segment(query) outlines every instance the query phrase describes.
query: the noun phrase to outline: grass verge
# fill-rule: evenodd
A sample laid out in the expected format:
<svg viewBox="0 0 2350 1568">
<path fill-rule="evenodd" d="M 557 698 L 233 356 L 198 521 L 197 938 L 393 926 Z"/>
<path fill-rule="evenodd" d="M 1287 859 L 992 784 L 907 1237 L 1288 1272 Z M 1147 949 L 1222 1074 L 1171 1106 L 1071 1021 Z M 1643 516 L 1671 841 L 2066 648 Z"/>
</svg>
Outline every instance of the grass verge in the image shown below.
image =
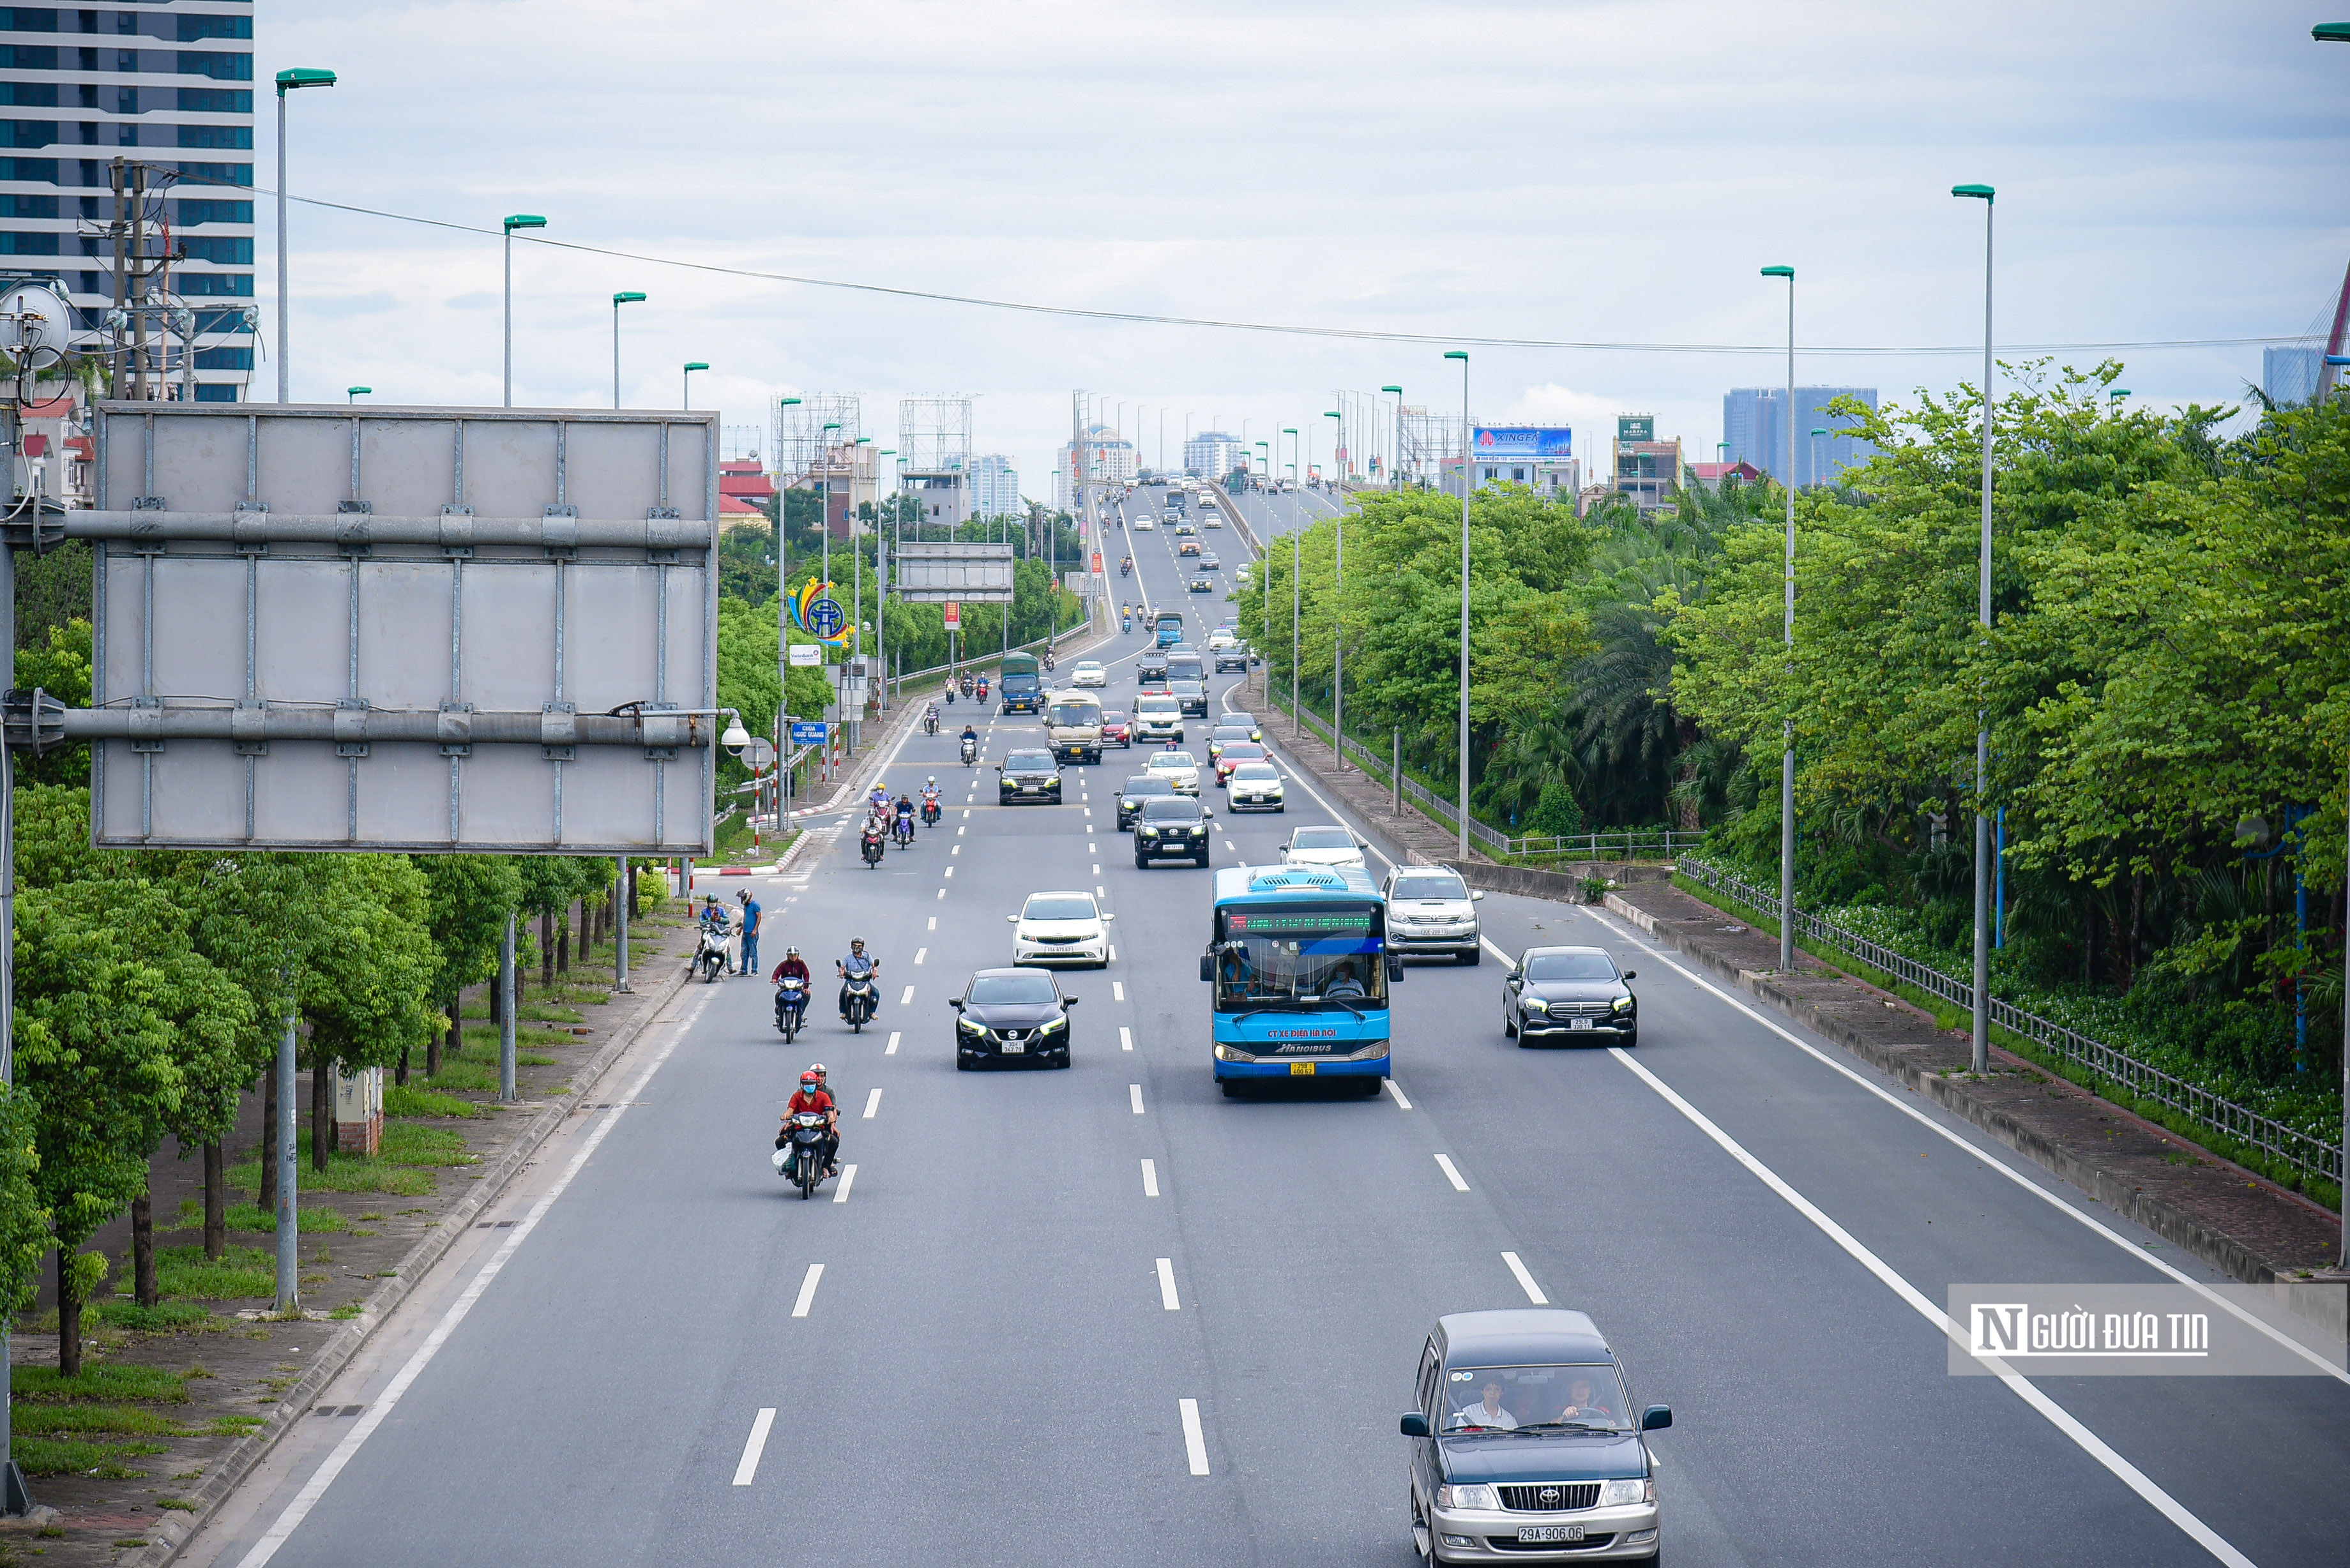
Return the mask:
<svg viewBox="0 0 2350 1568">
<path fill-rule="evenodd" d="M 117 1363 L 88 1364 L 75 1378 L 62 1377 L 56 1367 L 16 1365 L 10 1369 L 13 1398 L 27 1403 L 45 1404 L 83 1400 L 99 1401 L 140 1400 L 176 1403 L 188 1399 L 185 1384 L 190 1375 L 159 1367 Z"/>
<path fill-rule="evenodd" d="M 272 1298 L 276 1293 L 274 1255 L 254 1247 L 229 1247 L 219 1260 L 207 1259 L 202 1246 L 157 1248 L 157 1279 L 161 1294 L 167 1299 L 231 1300 Z"/>
<path fill-rule="evenodd" d="M 444 1117 L 473 1118 L 486 1114 L 484 1107 L 473 1102 L 458 1098 L 451 1095 L 396 1085 L 387 1085 L 382 1092 L 385 1116 L 392 1117 Z"/>
<path fill-rule="evenodd" d="M 82 1440 L 21 1437 L 12 1438 L 11 1454 L 25 1473 L 31 1476 L 93 1475 L 105 1479 L 138 1479 L 146 1473 L 130 1469 L 119 1462 L 124 1459 L 163 1453 L 167 1445 L 152 1442 L 98 1443 Z"/>
</svg>

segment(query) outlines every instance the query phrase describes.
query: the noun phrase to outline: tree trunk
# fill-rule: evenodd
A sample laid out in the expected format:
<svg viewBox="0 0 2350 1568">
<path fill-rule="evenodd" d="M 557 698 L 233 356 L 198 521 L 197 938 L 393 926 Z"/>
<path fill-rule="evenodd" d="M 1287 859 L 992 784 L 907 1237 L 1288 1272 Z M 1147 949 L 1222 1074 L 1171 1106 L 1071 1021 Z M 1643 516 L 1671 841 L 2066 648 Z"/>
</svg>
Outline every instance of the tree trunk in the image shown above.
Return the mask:
<svg viewBox="0 0 2350 1568">
<path fill-rule="evenodd" d="M 312 1164 L 315 1172 L 323 1173 L 328 1169 L 333 1143 L 333 1106 L 334 1060 L 320 1052 L 315 1056 L 312 1070 Z"/>
<path fill-rule="evenodd" d="M 543 988 L 552 988 L 556 971 L 555 966 L 554 914 L 551 909 L 541 914 L 539 923 L 539 943 L 541 950 L 542 968 L 541 980 Z"/>
<path fill-rule="evenodd" d="M 2142 873 L 2134 873 L 2131 882 L 2128 938 L 2123 990 L 2126 991 L 2134 984 L 2141 950 L 2145 879 Z"/>
<path fill-rule="evenodd" d="M 403 1045 L 395 1067 L 394 1083 L 404 1087 L 409 1082 L 411 1057 L 410 1046 Z"/>
<path fill-rule="evenodd" d="M 132 1201 L 130 1208 L 133 1268 L 134 1300 L 140 1307 L 154 1307 L 161 1299 L 156 1274 L 152 1210 L 151 1158 L 147 1185 Z"/>
<path fill-rule="evenodd" d="M 203 1148 L 203 1246 L 207 1259 L 217 1260 L 225 1255 L 225 1209 L 224 1159 L 223 1145 L 215 1140 L 205 1144 Z"/>
<path fill-rule="evenodd" d="M 632 921 L 638 918 L 639 911 L 638 894 L 637 867 L 631 860 L 627 867 L 627 895 L 629 916 Z"/>
<path fill-rule="evenodd" d="M 279 1115 L 277 1076 L 274 1064 L 263 1071 L 263 1127 L 259 1147 L 260 1172 L 255 1202 L 265 1213 L 275 1213 L 277 1199 L 278 1178 L 276 1140 Z"/>
<path fill-rule="evenodd" d="M 66 1377 L 78 1377 L 82 1368 L 81 1345 L 81 1303 L 76 1298 L 73 1273 L 74 1249 L 61 1246 L 57 1250 L 59 1327 L 58 1353 L 60 1376 Z"/>
<path fill-rule="evenodd" d="M 444 1043 L 449 1041 L 452 1033 L 462 1027 L 462 994 L 448 1002 L 445 1011 L 445 1023 L 432 1031 L 428 1040 L 425 1069 L 428 1079 L 437 1076 L 442 1069 L 444 1052 Z"/>
<path fill-rule="evenodd" d="M 557 933 L 556 940 L 556 972 L 567 974 L 570 958 L 572 928 L 570 903 L 567 903 L 556 917 Z"/>
</svg>

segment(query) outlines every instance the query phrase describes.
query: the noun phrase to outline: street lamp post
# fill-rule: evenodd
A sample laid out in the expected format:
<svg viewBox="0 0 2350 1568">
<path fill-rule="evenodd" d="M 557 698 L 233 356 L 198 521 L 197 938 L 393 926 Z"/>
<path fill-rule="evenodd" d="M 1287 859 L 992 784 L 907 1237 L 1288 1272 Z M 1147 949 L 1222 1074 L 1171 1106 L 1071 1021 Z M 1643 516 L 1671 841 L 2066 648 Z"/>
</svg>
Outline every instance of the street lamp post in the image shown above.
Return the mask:
<svg viewBox="0 0 2350 1568">
<path fill-rule="evenodd" d="M 1336 513 L 1336 546 L 1333 597 L 1334 643 L 1334 706 L 1333 747 L 1336 770 L 1342 773 L 1347 769 L 1343 744 L 1343 657 L 1344 620 L 1343 616 L 1344 510 Z M 1324 417 L 1342 421 L 1334 434 L 1334 473 L 1337 468 L 1337 443 L 1343 440 L 1343 413 L 1327 410 Z"/>
<path fill-rule="evenodd" d="M 361 386 L 351 386 L 347 389 L 347 403 L 355 403 L 357 395 L 371 395 L 373 390 L 372 387 Z"/>
<path fill-rule="evenodd" d="M 2323 405 L 2330 397 L 2339 371 L 2350 359 L 2343 353 L 2345 322 L 2350 322 L 2350 274 L 2346 274 L 2329 334 L 2316 387 L 2316 400 Z M 2345 1115 L 2340 1146 L 2345 1151 L 2343 1190 L 2350 1193 L 2350 1044 L 2343 1051 L 2343 1083 Z M 2350 43 L 2350 22 L 2321 24 L 2312 29 L 2315 41 Z M 2345 1042 L 2350 1043 L 2350 943 L 2345 943 Z M 2350 1272 L 2350 1218 L 2345 1218 L 2341 1233 L 2338 1266 Z M 2350 901 L 2350 884 L 2345 884 L 2345 899 Z"/>
<path fill-rule="evenodd" d="M 1810 431 L 1811 449 L 1810 485 L 1815 487 L 1820 483 L 1820 440 L 1829 433 L 1825 428 L 1814 428 Z"/>
<path fill-rule="evenodd" d="M 1393 439 L 1388 456 L 1389 489 L 1400 490 L 1401 446 L 1401 399 L 1404 389 L 1399 385 L 1388 385 L 1381 388 L 1383 393 L 1393 395 L 1397 399 L 1392 431 Z M 1464 364 L 1464 379 L 1467 371 Z"/>
<path fill-rule="evenodd" d="M 1457 785 L 1458 854 L 1464 864 L 1469 857 L 1470 783 L 1471 531 L 1471 485 L 1468 467 L 1464 459 L 1461 543 L 1461 575 L 1459 663 Z M 1444 358 L 1460 360 L 1462 376 L 1462 437 L 1464 455 L 1470 451 L 1469 410 L 1469 356 L 1466 350 L 1446 351 Z"/>
<path fill-rule="evenodd" d="M 621 407 L 621 389 L 619 339 L 620 306 L 625 304 L 644 302 L 647 297 L 642 292 L 622 291 L 612 295 L 613 317 L 612 338 L 613 357 L 613 406 L 616 410 Z"/>
<path fill-rule="evenodd" d="M 707 362 L 695 361 L 685 363 L 681 369 L 681 410 L 690 411 L 691 407 L 690 395 L 691 375 L 696 371 L 706 371 L 711 368 Z"/>
<path fill-rule="evenodd" d="M 513 236 L 515 229 L 544 229 L 547 221 L 544 216 L 534 214 L 511 214 L 503 220 L 504 244 L 503 376 L 503 406 L 512 408 L 512 276 Z"/>
<path fill-rule="evenodd" d="M 1788 321 L 1786 392 L 1782 415 L 1786 432 L 1783 483 L 1785 498 L 1783 585 L 1783 643 L 1787 652 L 1787 672 L 1792 680 L 1794 614 L 1794 567 L 1795 535 L 1794 465 L 1794 268 L 1777 265 L 1762 269 L 1762 275 L 1785 277 L 1788 287 Z M 1783 722 L 1780 969 L 1784 972 L 1794 968 L 1794 761 L 1791 716 Z"/>
<path fill-rule="evenodd" d="M 332 70 L 296 67 L 276 72 L 277 192 L 276 195 L 277 265 L 277 400 L 283 404 L 290 401 L 290 364 L 288 351 L 288 282 L 286 101 L 289 91 L 306 88 L 336 86 L 337 77 Z"/>
<path fill-rule="evenodd" d="M 1985 805 L 1988 788 L 1987 701 L 1979 709 L 1976 761 L 1971 1051 L 1971 1068 L 1979 1075 L 1989 1071 L 1989 891 L 1991 881 L 1991 818 Z M 1982 183 L 1953 186 L 1952 196 L 1982 201 L 1985 216 L 1985 327 L 1983 369 L 1980 545 L 1979 552 L 1979 632 L 1985 644 L 1992 623 L 1991 575 L 1993 477 L 1993 375 L 1992 314 L 1994 189 Z"/>
</svg>

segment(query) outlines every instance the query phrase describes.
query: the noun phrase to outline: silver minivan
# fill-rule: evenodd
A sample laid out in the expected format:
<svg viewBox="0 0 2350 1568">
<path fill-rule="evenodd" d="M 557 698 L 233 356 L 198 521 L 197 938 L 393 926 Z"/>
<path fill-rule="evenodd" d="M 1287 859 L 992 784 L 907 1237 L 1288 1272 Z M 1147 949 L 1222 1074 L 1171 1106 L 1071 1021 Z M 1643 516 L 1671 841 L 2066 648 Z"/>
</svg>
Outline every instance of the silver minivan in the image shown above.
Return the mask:
<svg viewBox="0 0 2350 1568">
<path fill-rule="evenodd" d="M 1135 698 L 1133 711 L 1133 734 L 1138 741 L 1162 742 L 1170 740 L 1180 742 L 1184 736 L 1183 716 L 1179 700 L 1171 694 L 1145 694 Z"/>
<path fill-rule="evenodd" d="M 1453 957 L 1458 963 L 1473 966 L 1482 961 L 1482 934 L 1473 904 L 1485 895 L 1468 888 L 1460 874 L 1444 866 L 1400 865 L 1390 870 L 1382 889 L 1388 907 L 1387 949 L 1393 953 Z"/>
</svg>

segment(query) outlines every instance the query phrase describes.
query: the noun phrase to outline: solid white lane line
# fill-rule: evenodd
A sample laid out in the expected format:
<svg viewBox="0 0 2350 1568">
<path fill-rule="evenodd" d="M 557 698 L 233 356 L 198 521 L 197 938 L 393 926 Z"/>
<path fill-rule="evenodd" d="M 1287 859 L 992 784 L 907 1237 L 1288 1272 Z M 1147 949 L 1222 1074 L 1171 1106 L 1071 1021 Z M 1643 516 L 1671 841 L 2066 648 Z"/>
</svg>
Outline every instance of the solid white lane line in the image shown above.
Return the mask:
<svg viewBox="0 0 2350 1568">
<path fill-rule="evenodd" d="M 1181 1398 L 1179 1405 L 1190 1473 L 1194 1476 L 1205 1476 L 1211 1473 L 1197 1399 Z"/>
<path fill-rule="evenodd" d="M 1122 981 L 1113 981 L 1113 999 L 1117 1002 L 1123 1002 L 1126 999 L 1124 995 Z"/>
<path fill-rule="evenodd" d="M 2350 1384 L 2350 1371 L 2333 1364 L 2206 1284 L 2144 1250 L 2089 1213 L 2030 1178 L 1895 1094 L 1788 1031 L 1774 1021 L 1679 964 L 1661 950 L 1640 944 L 1645 951 L 1694 984 L 1977 1159 L 2028 1192 L 2061 1210 L 2105 1240 L 2190 1289 L 2339 1380 Z"/>
<path fill-rule="evenodd" d="M 443 1314 L 439 1323 L 241 1562 L 238 1568 L 264 1568 L 313 1510 L 342 1470 L 424 1370 L 551 1206 L 565 1191 L 608 1134 L 710 1004 L 711 997 L 705 994 L 671 1031 L 671 1036 L 629 1087 L 621 1100 L 588 1134 L 557 1180 L 544 1193 Z"/>
<path fill-rule="evenodd" d="M 1131 1031 L 1129 1026 L 1119 1026 L 1119 1034 L 1122 1051 L 1130 1052 L 1134 1050 Z"/>
<path fill-rule="evenodd" d="M 902 1036 L 902 1033 L 893 1031 L 890 1034 L 885 1049 L 885 1054 L 896 1054 Z"/>
<path fill-rule="evenodd" d="M 1145 1158 L 1140 1160 L 1143 1189 L 1146 1197 L 1155 1199 L 1160 1196 L 1154 1159 Z"/>
<path fill-rule="evenodd" d="M 1469 1185 L 1458 1171 L 1454 1164 L 1445 1154 L 1438 1153 L 1433 1157 L 1448 1180 L 1456 1191 L 1466 1193 L 1471 1190 Z"/>
<path fill-rule="evenodd" d="M 918 950 L 912 961 L 917 966 L 923 964 L 927 952 L 927 947 L 920 947 Z"/>
<path fill-rule="evenodd" d="M 1608 1053 L 1680 1113 L 1740 1165 L 1801 1214 L 1943 1335 L 1963 1347 L 1967 1344 L 1963 1329 L 1932 1301 L 1622 1048 L 1610 1046 Z M 2255 1568 L 2250 1560 L 2028 1380 L 1994 1359 L 1983 1357 L 2003 1384 L 2116 1477 L 2212 1555 L 2233 1568 Z"/>
<path fill-rule="evenodd" d="M 1390 1077 L 1384 1080 L 1384 1087 L 1388 1096 L 1399 1108 L 1408 1111 L 1413 1108 L 1410 1102 L 1395 1080 Z"/>
<path fill-rule="evenodd" d="M 1129 1085 L 1130 1106 L 1132 1113 L 1139 1116 L 1145 1114 L 1141 1087 L 1139 1084 Z"/>
<path fill-rule="evenodd" d="M 758 1464 L 777 1411 L 775 1407 L 763 1407 L 758 1409 L 733 1478 L 733 1486 L 746 1487 L 753 1484 Z"/>
<path fill-rule="evenodd" d="M 1155 1261 L 1163 1309 L 1169 1311 L 1180 1311 L 1180 1303 L 1170 1259 L 1161 1258 Z"/>
<path fill-rule="evenodd" d="M 876 1116 L 883 1091 L 881 1086 L 877 1085 L 870 1091 L 861 1119 L 873 1119 Z"/>
<path fill-rule="evenodd" d="M 900 1005 L 910 1005 L 913 1000 L 915 989 L 911 984 L 905 987 L 902 994 Z"/>
<path fill-rule="evenodd" d="M 857 1164 L 852 1163 L 842 1166 L 835 1198 L 832 1201 L 836 1204 L 844 1204 L 848 1201 L 850 1189 L 858 1168 Z"/>
<path fill-rule="evenodd" d="M 1550 1304 L 1548 1299 L 1539 1287 L 1515 1251 L 1503 1251 L 1501 1256 L 1528 1296 L 1532 1303 L 1538 1306 Z"/>
<path fill-rule="evenodd" d="M 807 1269 L 791 1314 L 795 1318 L 806 1318 L 825 1268 L 823 1263 L 811 1263 Z"/>
</svg>

